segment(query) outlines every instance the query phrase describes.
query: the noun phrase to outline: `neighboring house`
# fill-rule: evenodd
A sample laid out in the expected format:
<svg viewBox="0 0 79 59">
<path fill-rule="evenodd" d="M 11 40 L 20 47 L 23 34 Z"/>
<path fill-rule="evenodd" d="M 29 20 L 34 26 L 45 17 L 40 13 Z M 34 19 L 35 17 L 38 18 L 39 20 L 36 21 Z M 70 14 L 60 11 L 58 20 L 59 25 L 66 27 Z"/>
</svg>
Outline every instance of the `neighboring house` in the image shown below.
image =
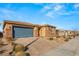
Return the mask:
<svg viewBox="0 0 79 59">
<path fill-rule="evenodd" d="M 66 32 L 67 31 L 60 29 L 58 29 L 56 30 L 59 37 L 64 36 L 65 36 Z"/>
<path fill-rule="evenodd" d="M 58 29 L 60 30 L 56 30 L 59 37 L 66 37 L 64 38 L 70 37 L 74 37 L 78 35 L 78 31 L 66 30 L 62 30 Z"/>
</svg>

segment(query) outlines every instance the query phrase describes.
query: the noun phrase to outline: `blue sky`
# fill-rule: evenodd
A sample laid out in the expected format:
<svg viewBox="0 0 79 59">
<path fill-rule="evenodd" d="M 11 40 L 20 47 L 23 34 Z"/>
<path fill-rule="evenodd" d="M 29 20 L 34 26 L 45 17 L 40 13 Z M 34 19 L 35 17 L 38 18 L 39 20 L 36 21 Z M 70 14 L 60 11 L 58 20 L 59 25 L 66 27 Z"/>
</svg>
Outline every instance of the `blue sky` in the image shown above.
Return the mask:
<svg viewBox="0 0 79 59">
<path fill-rule="evenodd" d="M 77 3 L 0 3 L 0 22 L 4 22 L 2 21 L 6 20 L 21 21 L 26 22 L 30 22 L 36 24 L 49 24 L 55 26 L 60 29 L 73 30 L 79 30 L 79 4 Z M 2 31 L 2 25 L 0 25 L 0 31 Z"/>
</svg>

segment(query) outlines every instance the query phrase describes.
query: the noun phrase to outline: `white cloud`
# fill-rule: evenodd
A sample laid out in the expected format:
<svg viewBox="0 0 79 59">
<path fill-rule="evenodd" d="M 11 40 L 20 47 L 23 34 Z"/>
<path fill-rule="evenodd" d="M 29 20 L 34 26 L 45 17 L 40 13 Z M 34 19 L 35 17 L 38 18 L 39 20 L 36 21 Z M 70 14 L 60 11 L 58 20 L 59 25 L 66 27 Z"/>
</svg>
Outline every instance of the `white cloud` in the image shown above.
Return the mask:
<svg viewBox="0 0 79 59">
<path fill-rule="evenodd" d="M 67 10 L 65 5 L 61 4 L 56 4 L 52 5 L 54 4 L 49 5 L 49 4 L 45 6 L 44 5 L 43 10 L 45 12 L 41 12 L 46 15 L 44 16 L 52 17 L 53 18 L 54 17 L 66 15 L 68 16 L 73 15 L 79 15 L 79 12 L 77 10 L 71 11 L 69 11 Z M 76 8 L 78 8 L 79 6 L 79 4 L 72 5 Z"/>
<path fill-rule="evenodd" d="M 56 12 L 52 11 L 50 11 L 45 14 L 45 15 L 52 18 L 54 17 L 66 15 L 68 16 L 71 15 L 79 15 L 79 12 L 77 11 L 60 11 Z"/>
<path fill-rule="evenodd" d="M 75 3 L 74 8 L 79 8 L 79 3 L 77 4 L 76 5 Z"/>
<path fill-rule="evenodd" d="M 53 17 L 53 13 L 52 12 L 48 12 L 47 14 L 46 12 L 46 16 L 51 17 Z"/>
<path fill-rule="evenodd" d="M 42 8 L 44 11 L 51 10 L 57 11 L 62 10 L 62 9 L 64 6 L 59 4 L 53 5 L 54 4 L 48 5 L 50 4 L 47 5 Z"/>
<path fill-rule="evenodd" d="M 51 9 L 51 7 L 49 6 L 44 6 L 44 9 L 47 10 Z"/>
<path fill-rule="evenodd" d="M 61 14 L 61 13 L 63 6 L 61 5 L 56 4 L 56 5 L 50 8 L 51 10 L 46 13 L 46 16 L 50 17 L 54 17 L 60 14 Z"/>
<path fill-rule="evenodd" d="M 19 16 L 18 14 L 17 16 L 17 13 L 8 9 L 0 9 L 0 12 L 1 10 L 4 17 L 2 18 L 7 19 L 12 19 L 13 17 L 13 19 Z"/>
<path fill-rule="evenodd" d="M 0 13 L 1 11 L 0 17 L 6 20 L 14 20 L 21 21 L 27 19 L 25 18 L 29 18 L 23 14 L 16 11 L 13 11 L 9 9 L 5 8 L 0 8 Z"/>
<path fill-rule="evenodd" d="M 63 9 L 64 7 L 65 6 L 61 5 L 58 4 L 54 6 L 54 11 L 59 11 Z"/>
<path fill-rule="evenodd" d="M 53 17 L 55 13 L 56 14 L 58 12 L 62 11 L 64 7 L 63 5 L 57 4 L 48 4 L 44 6 L 41 10 L 41 12 L 45 14 L 45 15 L 49 17 Z"/>
<path fill-rule="evenodd" d="M 59 5 L 58 5 L 54 7 L 54 10 L 57 11 L 61 10 L 62 7 Z"/>
<path fill-rule="evenodd" d="M 52 8 L 48 5 L 44 6 L 40 11 L 41 12 L 45 12 L 51 9 Z"/>
</svg>

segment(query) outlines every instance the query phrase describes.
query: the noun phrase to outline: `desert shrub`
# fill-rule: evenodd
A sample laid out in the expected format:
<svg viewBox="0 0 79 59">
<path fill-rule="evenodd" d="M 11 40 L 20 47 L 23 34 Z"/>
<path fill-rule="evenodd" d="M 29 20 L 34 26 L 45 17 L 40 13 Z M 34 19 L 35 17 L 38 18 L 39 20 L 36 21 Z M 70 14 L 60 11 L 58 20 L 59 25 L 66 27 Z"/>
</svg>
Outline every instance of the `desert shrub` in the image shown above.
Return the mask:
<svg viewBox="0 0 79 59">
<path fill-rule="evenodd" d="M 3 33 L 1 31 L 0 33 L 0 38 L 4 37 L 3 36 Z"/>
<path fill-rule="evenodd" d="M 30 56 L 30 53 L 26 53 L 26 56 Z"/>
<path fill-rule="evenodd" d="M 49 40 L 53 40 L 53 38 L 49 38 Z"/>
<path fill-rule="evenodd" d="M 66 42 L 70 40 L 67 38 L 63 41 L 67 41 Z"/>
<path fill-rule="evenodd" d="M 19 52 L 15 52 L 15 56 L 26 56 L 25 52 L 23 51 L 17 51 Z"/>
<path fill-rule="evenodd" d="M 28 49 L 28 46 L 25 46 L 24 52 L 25 51 L 29 50 Z"/>
</svg>

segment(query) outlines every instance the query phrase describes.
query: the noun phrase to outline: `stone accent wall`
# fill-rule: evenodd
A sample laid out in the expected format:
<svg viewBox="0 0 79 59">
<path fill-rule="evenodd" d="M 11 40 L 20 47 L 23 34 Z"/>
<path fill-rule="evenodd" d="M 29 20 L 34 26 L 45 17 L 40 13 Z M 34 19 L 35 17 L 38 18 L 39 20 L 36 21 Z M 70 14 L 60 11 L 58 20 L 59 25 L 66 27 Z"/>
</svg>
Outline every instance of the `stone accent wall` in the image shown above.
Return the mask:
<svg viewBox="0 0 79 59">
<path fill-rule="evenodd" d="M 39 31 L 38 27 L 34 27 L 33 31 L 33 35 L 34 37 L 38 37 L 39 35 Z"/>
<path fill-rule="evenodd" d="M 56 29 L 51 27 L 45 26 L 46 27 L 41 27 L 40 32 L 40 36 L 43 37 L 55 37 L 56 35 Z"/>
<path fill-rule="evenodd" d="M 12 25 L 10 24 L 6 24 L 3 32 L 3 36 L 4 40 L 8 42 L 11 41 L 12 41 Z"/>
<path fill-rule="evenodd" d="M 53 37 L 57 37 L 57 35 L 56 28 L 52 28 L 52 35 Z"/>
<path fill-rule="evenodd" d="M 45 37 L 53 37 L 52 31 L 53 32 L 51 27 L 44 27 L 46 28 L 45 31 Z"/>
<path fill-rule="evenodd" d="M 39 33 L 40 38 L 41 37 L 45 37 L 45 27 L 41 27 L 43 28 L 40 28 Z"/>
</svg>

